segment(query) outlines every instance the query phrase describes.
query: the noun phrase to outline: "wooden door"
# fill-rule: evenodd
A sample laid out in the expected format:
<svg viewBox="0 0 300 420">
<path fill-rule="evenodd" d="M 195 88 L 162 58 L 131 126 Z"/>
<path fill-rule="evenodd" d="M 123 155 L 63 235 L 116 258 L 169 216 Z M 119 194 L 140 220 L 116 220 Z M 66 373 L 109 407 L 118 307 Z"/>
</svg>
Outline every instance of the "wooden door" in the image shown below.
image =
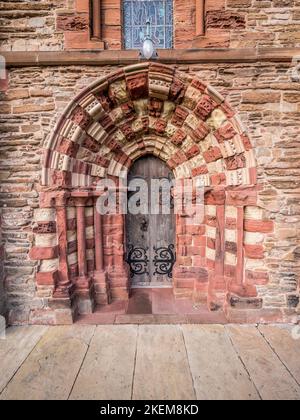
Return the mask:
<svg viewBox="0 0 300 420">
<path fill-rule="evenodd" d="M 152 156 L 146 156 L 136 161 L 132 167 L 128 177 L 128 185 L 132 180 L 143 179 L 148 184 L 148 209 L 147 214 L 127 214 L 126 219 L 127 262 L 130 267 L 132 283 L 132 287 L 163 287 L 172 285 L 172 270 L 176 259 L 175 250 L 175 224 L 174 207 L 171 200 L 171 210 L 169 214 L 162 214 L 162 205 L 159 214 L 152 214 L 151 209 L 151 180 L 164 180 L 173 181 L 173 174 L 166 164 L 159 159 Z M 160 204 L 162 204 L 164 200 L 170 200 L 170 196 L 160 193 Z M 128 192 L 128 201 L 134 194 L 134 192 Z"/>
</svg>

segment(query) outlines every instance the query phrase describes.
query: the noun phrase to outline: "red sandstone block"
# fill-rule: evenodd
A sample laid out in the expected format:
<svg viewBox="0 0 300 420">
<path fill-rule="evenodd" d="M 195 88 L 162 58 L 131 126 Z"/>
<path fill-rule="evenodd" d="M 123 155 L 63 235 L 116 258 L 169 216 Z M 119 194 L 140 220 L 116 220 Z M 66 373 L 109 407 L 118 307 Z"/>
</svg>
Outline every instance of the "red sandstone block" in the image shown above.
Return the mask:
<svg viewBox="0 0 300 420">
<path fill-rule="evenodd" d="M 178 245 L 192 245 L 193 240 L 191 235 L 179 235 L 178 238 Z"/>
<path fill-rule="evenodd" d="M 127 301 L 128 299 L 128 289 L 123 287 L 114 287 L 112 288 L 111 289 L 111 295 L 113 300 L 123 300 Z"/>
<path fill-rule="evenodd" d="M 225 276 L 229 278 L 231 278 L 231 279 L 236 277 L 236 266 L 226 265 L 225 264 L 224 270 Z"/>
<path fill-rule="evenodd" d="M 231 157 L 229 157 L 225 159 L 226 169 L 229 170 L 235 170 L 243 168 L 247 167 L 246 166 L 246 158 L 244 154 L 245 153 L 241 153 Z"/>
<path fill-rule="evenodd" d="M 205 216 L 205 224 L 212 227 L 217 227 L 217 218 L 214 216 Z"/>
<path fill-rule="evenodd" d="M 29 258 L 32 260 L 48 260 L 53 259 L 58 257 L 58 248 L 59 247 L 56 246 L 52 247 L 34 247 L 30 250 L 29 254 Z"/>
<path fill-rule="evenodd" d="M 211 238 L 207 238 L 207 247 L 214 250 L 216 249 L 216 240 Z"/>
<path fill-rule="evenodd" d="M 250 184 L 256 184 L 257 182 L 258 175 L 257 174 L 257 168 L 250 168 L 248 169 L 249 173 Z"/>
<path fill-rule="evenodd" d="M 225 9 L 225 0 L 206 0 L 205 4 L 206 10 L 207 11 L 217 10 L 219 11 L 223 9 Z"/>
<path fill-rule="evenodd" d="M 226 175 L 223 173 L 219 173 L 221 174 L 217 174 L 210 176 L 211 184 L 215 186 L 218 185 L 225 185 L 226 183 Z"/>
<path fill-rule="evenodd" d="M 207 272 L 207 270 L 201 267 L 198 271 L 198 277 L 197 281 L 206 282 L 210 281 L 209 280 L 208 270 Z"/>
<path fill-rule="evenodd" d="M 73 240 L 75 241 L 68 242 L 67 248 L 67 252 L 69 256 L 70 255 L 76 252 L 77 250 L 77 240 Z"/>
<path fill-rule="evenodd" d="M 94 216 L 88 216 L 90 217 L 86 217 L 86 227 L 90 227 L 94 225 Z"/>
<path fill-rule="evenodd" d="M 210 149 L 203 153 L 203 156 L 206 162 L 208 163 L 213 162 L 217 160 L 222 158 L 222 154 L 220 149 L 217 147 L 211 147 Z"/>
<path fill-rule="evenodd" d="M 269 274 L 266 272 L 255 271 L 247 270 L 246 273 L 246 281 L 251 284 L 258 285 L 264 285 L 268 284 L 269 280 Z"/>
<path fill-rule="evenodd" d="M 193 263 L 193 267 L 199 267 L 203 268 L 205 265 L 205 248 L 203 248 L 202 255 L 200 256 L 194 256 L 192 259 Z"/>
<path fill-rule="evenodd" d="M 245 254 L 247 258 L 258 259 L 263 259 L 264 257 L 264 247 L 261 245 L 250 245 L 246 244 L 245 246 L 244 244 Z"/>
<path fill-rule="evenodd" d="M 95 241 L 94 238 L 89 238 L 91 239 L 87 239 L 86 242 L 86 248 L 89 249 L 94 249 L 95 245 Z"/>
<path fill-rule="evenodd" d="M 257 297 L 257 290 L 255 286 L 253 285 L 244 285 L 230 284 L 228 291 L 242 298 L 253 298 Z"/>
<path fill-rule="evenodd" d="M 180 106 L 177 106 L 177 107 L 175 110 L 172 120 L 172 124 L 173 124 L 178 127 L 182 127 L 182 126 L 184 122 L 188 116 L 188 111 L 184 108 Z"/>
<path fill-rule="evenodd" d="M 187 158 L 190 159 L 191 159 L 196 156 L 200 153 L 200 150 L 198 146 L 196 145 L 195 145 L 191 147 L 186 153 Z"/>
<path fill-rule="evenodd" d="M 77 264 L 70 265 L 69 268 L 69 272 L 70 280 L 74 280 L 78 277 L 79 273 L 78 268 L 78 264 L 76 263 Z"/>
<path fill-rule="evenodd" d="M 227 123 L 226 125 L 221 127 L 217 130 L 215 131 L 214 136 L 215 136 L 219 143 L 223 143 L 227 140 L 229 140 L 231 139 L 237 134 L 235 129 L 234 128 L 231 123 Z"/>
<path fill-rule="evenodd" d="M 272 233 L 274 229 L 274 225 L 273 221 L 261 220 L 263 221 L 253 220 L 245 220 L 244 225 L 244 227 L 245 231 L 250 232 L 270 233 Z"/>
<path fill-rule="evenodd" d="M 187 255 L 192 256 L 200 256 L 204 257 L 205 255 L 205 247 L 201 246 L 188 246 L 187 249 Z"/>
<path fill-rule="evenodd" d="M 205 236 L 197 236 L 193 238 L 193 245 L 196 246 L 205 247 L 207 241 Z"/>
<path fill-rule="evenodd" d="M 83 49 L 81 50 L 90 49 L 100 49 L 100 50 L 104 49 L 104 42 L 100 41 L 92 41 L 90 40 L 90 36 L 88 31 L 84 31 L 82 32 L 65 32 L 65 49 Z"/>
<path fill-rule="evenodd" d="M 206 259 L 206 265 L 209 270 L 214 270 L 215 268 L 215 261 L 211 260 L 207 258 Z"/>
<path fill-rule="evenodd" d="M 193 169 L 192 172 L 193 177 L 196 177 L 200 175 L 207 174 L 209 173 L 208 169 L 206 165 L 202 165 L 202 166 Z"/>
<path fill-rule="evenodd" d="M 121 234 L 108 235 L 106 238 L 106 245 L 108 246 L 112 245 L 114 246 L 118 245 L 122 245 L 123 243 L 124 236 L 123 233 L 119 233 Z"/>
<path fill-rule="evenodd" d="M 167 162 L 167 164 L 170 168 L 171 169 L 175 169 L 177 165 L 173 159 L 169 159 Z"/>
<path fill-rule="evenodd" d="M 75 0 L 75 7 L 76 11 L 80 13 L 84 13 L 84 12 L 88 13 L 90 9 L 89 8 L 89 0 Z"/>
<path fill-rule="evenodd" d="M 187 157 L 184 152 L 180 150 L 176 154 L 172 156 L 172 160 L 175 162 L 176 166 L 180 165 L 187 161 Z"/>
<path fill-rule="evenodd" d="M 88 16 L 86 15 L 60 15 L 57 17 L 56 26 L 58 31 L 84 31 L 88 30 L 89 22 Z"/>
<path fill-rule="evenodd" d="M 174 279 L 174 284 L 175 284 L 177 288 L 192 289 L 194 288 L 195 279 L 191 278 L 187 278 L 185 279 L 181 278 L 179 279 Z"/>
<path fill-rule="evenodd" d="M 186 233 L 189 234 L 196 235 L 200 235 L 200 236 L 205 234 L 206 229 L 204 225 L 187 225 L 186 228 Z M 195 246 L 197 244 L 193 242 Z M 183 228 L 184 229 L 185 229 L 184 225 Z M 195 238 L 194 239 L 195 241 Z"/>
<path fill-rule="evenodd" d="M 205 204 L 210 205 L 221 205 L 225 204 L 226 195 L 225 190 L 221 189 L 222 190 L 209 191 L 205 193 Z"/>
<path fill-rule="evenodd" d="M 182 256 L 186 256 L 187 254 L 187 248 L 188 247 L 184 246 L 177 245 L 177 254 Z"/>
<path fill-rule="evenodd" d="M 42 286 L 56 286 L 58 279 L 58 272 L 56 269 L 55 271 L 49 272 L 40 272 L 36 274 L 36 279 L 37 285 Z"/>
<path fill-rule="evenodd" d="M 248 188 L 243 190 L 229 191 L 227 194 L 227 202 L 226 200 L 227 205 L 240 206 L 256 206 L 257 204 L 257 188 L 255 187 L 250 187 Z"/>
<path fill-rule="evenodd" d="M 67 227 L 68 231 L 75 231 L 77 227 L 77 221 L 74 217 L 74 219 L 68 219 L 67 222 Z"/>
<path fill-rule="evenodd" d="M 237 220 L 234 218 L 229 218 L 227 217 L 225 221 L 225 228 L 231 230 L 235 230 L 237 227 Z"/>
<path fill-rule="evenodd" d="M 39 199 L 40 208 L 50 208 L 55 206 L 56 197 L 56 193 L 52 192 L 48 193 L 49 192 L 41 192 L 39 197 L 40 201 Z"/>
<path fill-rule="evenodd" d="M 206 303 L 207 301 L 208 286 L 208 282 L 196 282 L 194 288 L 195 295 L 195 299 L 196 301 Z M 197 292 L 203 292 L 199 295 L 201 296 L 197 295 Z"/>
<path fill-rule="evenodd" d="M 243 134 L 240 136 L 241 138 L 246 151 L 248 151 L 252 149 L 252 145 L 250 140 L 248 136 L 245 134 Z"/>
<path fill-rule="evenodd" d="M 192 258 L 190 257 L 182 256 L 178 256 L 177 258 L 177 262 L 178 264 L 183 266 L 188 267 L 192 266 Z"/>
</svg>

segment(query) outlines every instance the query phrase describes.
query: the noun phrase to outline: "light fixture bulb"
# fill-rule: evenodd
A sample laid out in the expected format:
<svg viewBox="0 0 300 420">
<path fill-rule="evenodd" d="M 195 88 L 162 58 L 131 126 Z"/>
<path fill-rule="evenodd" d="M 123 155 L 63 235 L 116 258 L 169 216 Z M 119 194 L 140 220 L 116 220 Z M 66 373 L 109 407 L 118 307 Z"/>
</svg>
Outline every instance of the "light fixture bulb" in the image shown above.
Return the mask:
<svg viewBox="0 0 300 420">
<path fill-rule="evenodd" d="M 153 43 L 151 39 L 145 39 L 144 43 L 143 44 L 143 53 L 144 57 L 148 60 L 151 59 L 154 53 L 154 47 Z"/>
</svg>

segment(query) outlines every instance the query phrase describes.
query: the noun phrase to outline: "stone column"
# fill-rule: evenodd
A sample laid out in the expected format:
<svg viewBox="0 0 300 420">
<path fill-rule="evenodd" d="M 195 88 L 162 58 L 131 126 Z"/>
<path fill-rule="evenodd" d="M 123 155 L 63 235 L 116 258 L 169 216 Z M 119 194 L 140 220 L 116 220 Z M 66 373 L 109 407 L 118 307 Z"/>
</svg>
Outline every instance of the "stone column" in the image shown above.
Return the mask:
<svg viewBox="0 0 300 420">
<path fill-rule="evenodd" d="M 237 286 L 241 288 L 241 290 L 243 289 L 244 285 L 244 277 L 245 279 L 244 272 L 244 227 L 244 208 L 242 205 L 241 207 L 237 207 L 237 254 L 236 277 L 236 282 Z"/>
<path fill-rule="evenodd" d="M 101 18 L 102 18 L 101 13 L 101 0 L 92 0 L 92 14 L 93 12 L 92 19 L 92 32 L 93 38 L 96 38 L 97 40 L 101 40 L 101 34 L 102 36 L 101 25 L 102 25 Z"/>
<path fill-rule="evenodd" d="M 103 236 L 102 215 L 98 212 L 97 207 L 97 203 L 98 197 L 94 197 L 94 228 L 95 232 L 94 236 L 95 242 L 95 265 L 94 280 L 95 296 L 96 304 L 101 305 L 105 305 L 109 304 L 111 300 L 108 279 L 107 274 L 104 269 L 104 263 L 103 240 L 104 240 Z"/>
<path fill-rule="evenodd" d="M 77 239 L 78 261 L 79 276 L 78 280 L 83 287 L 87 287 L 88 278 L 87 273 L 86 250 L 86 231 L 85 212 L 85 208 L 86 198 L 77 197 L 75 200 L 76 211 L 77 225 Z"/>
<path fill-rule="evenodd" d="M 196 0 L 196 36 L 203 36 L 205 33 L 205 0 Z"/>
<path fill-rule="evenodd" d="M 85 207 L 87 199 L 90 195 L 87 193 L 73 193 L 72 195 L 74 198 L 76 208 L 77 228 L 77 241 L 78 263 L 79 276 L 76 282 L 75 288 L 77 309 L 78 313 L 83 314 L 87 314 L 93 312 L 94 303 L 92 281 L 88 275 L 86 255 L 86 226 Z"/>
<path fill-rule="evenodd" d="M 215 258 L 215 268 L 214 272 L 210 277 L 209 287 L 208 294 L 208 305 L 211 310 L 215 310 L 222 307 L 225 298 L 226 288 L 224 273 L 225 259 L 225 204 L 220 204 L 216 206 L 216 228 L 215 249 L 216 253 Z"/>
<path fill-rule="evenodd" d="M 55 203 L 57 219 L 58 252 L 59 258 L 59 272 L 55 291 L 53 297 L 56 298 L 64 298 L 69 299 L 72 285 L 69 277 L 69 273 L 67 255 L 68 242 L 67 235 L 67 201 L 69 197 L 68 193 L 62 192 L 64 193 L 57 193 L 55 199 Z"/>
<path fill-rule="evenodd" d="M 116 213 L 108 215 L 104 217 L 104 249 L 106 253 L 106 259 L 109 282 L 111 294 L 113 300 L 128 300 L 130 291 L 129 276 L 129 267 L 125 262 L 125 218 L 120 209 L 120 203 L 119 201 L 120 191 L 118 186 L 117 192 L 117 206 Z M 118 182 L 116 179 L 116 186 Z"/>
</svg>

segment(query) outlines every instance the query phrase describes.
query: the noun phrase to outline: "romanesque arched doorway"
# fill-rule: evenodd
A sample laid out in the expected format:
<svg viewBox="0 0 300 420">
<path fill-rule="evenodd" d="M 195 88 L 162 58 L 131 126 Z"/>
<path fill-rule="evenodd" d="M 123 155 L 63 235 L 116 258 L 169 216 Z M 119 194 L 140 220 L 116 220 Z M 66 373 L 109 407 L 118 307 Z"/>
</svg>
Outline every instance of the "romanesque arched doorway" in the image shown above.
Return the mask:
<svg viewBox="0 0 300 420">
<path fill-rule="evenodd" d="M 176 215 L 176 233 L 177 259 L 173 271 L 173 287 L 175 296 L 189 296 L 207 303 L 211 310 L 242 302 L 242 306 L 247 306 L 253 296 L 257 296 L 256 284 L 260 282 L 263 274 L 255 271 L 253 260 L 263 258 L 263 234 L 272 230 L 272 224 L 265 224 L 264 214 L 257 205 L 258 191 L 255 156 L 247 132 L 236 113 L 219 93 L 199 80 L 173 68 L 156 63 L 143 63 L 121 69 L 96 82 L 75 98 L 65 111 L 50 138 L 46 140 L 41 183 L 40 208 L 36 213 L 36 242 L 30 256 L 41 261 L 36 279 L 38 287 L 49 287 L 51 310 L 58 311 L 63 307 L 70 311 L 70 316 L 75 312 L 85 313 L 93 310 L 94 303 L 107 304 L 112 299 L 127 299 L 130 287 L 130 274 L 126 260 L 125 216 L 119 212 L 104 216 L 97 214 L 96 203 L 98 194 L 97 183 L 104 178 L 109 178 L 119 185 L 134 163 L 141 157 L 152 155 L 164 162 L 173 173 L 176 181 L 195 180 L 204 187 L 204 216 L 201 223 L 191 225 L 184 214 Z M 252 232 L 261 232 L 260 243 Z"/>
<path fill-rule="evenodd" d="M 127 261 L 130 267 L 131 287 L 141 288 L 146 287 L 156 288 L 161 287 L 172 287 L 173 269 L 176 259 L 176 246 L 174 203 L 172 196 L 172 189 L 173 173 L 163 161 L 153 156 L 149 155 L 137 160 L 130 169 L 128 177 L 128 211 L 126 217 L 126 239 Z"/>
</svg>

